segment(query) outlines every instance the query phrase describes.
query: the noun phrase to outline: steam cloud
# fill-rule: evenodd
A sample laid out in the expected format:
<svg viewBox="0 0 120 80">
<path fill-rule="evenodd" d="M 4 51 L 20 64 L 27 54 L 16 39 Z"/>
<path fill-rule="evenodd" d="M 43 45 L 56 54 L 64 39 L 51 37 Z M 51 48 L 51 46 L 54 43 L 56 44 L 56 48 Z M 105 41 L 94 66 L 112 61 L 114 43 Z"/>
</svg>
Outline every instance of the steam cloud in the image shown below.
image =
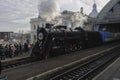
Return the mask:
<svg viewBox="0 0 120 80">
<path fill-rule="evenodd" d="M 60 7 L 59 4 L 57 0 L 42 0 L 39 5 L 39 16 L 43 18 L 46 18 L 49 22 L 52 18 L 53 19 L 57 16 L 58 16 L 60 11 Z"/>
<path fill-rule="evenodd" d="M 39 6 L 38 5 L 39 11 L 39 16 L 46 19 L 47 21 L 55 24 L 56 25 L 65 25 L 64 22 L 65 24 L 64 19 L 62 16 L 61 14 L 60 16 L 60 6 L 65 3 L 62 3 L 65 1 L 63 0 L 41 0 Z M 67 25 L 70 29 L 70 27 L 74 28 L 79 26 L 82 27 L 84 26 L 84 22 L 87 22 L 87 17 L 82 15 L 83 14 L 78 13 L 74 13 L 76 14 L 73 14 L 69 20 L 67 20 L 69 21 L 65 23 L 67 23 L 66 27 Z M 69 0 L 72 2 L 73 2 L 73 0 Z"/>
<path fill-rule="evenodd" d="M 72 22 L 71 23 L 75 26 L 72 26 L 73 28 L 81 26 L 79 27 L 83 28 L 85 22 L 87 22 L 87 18 L 88 20 L 87 16 L 83 16 L 83 15 L 84 14 L 76 13 L 72 16 L 72 21 L 71 19 Z"/>
</svg>

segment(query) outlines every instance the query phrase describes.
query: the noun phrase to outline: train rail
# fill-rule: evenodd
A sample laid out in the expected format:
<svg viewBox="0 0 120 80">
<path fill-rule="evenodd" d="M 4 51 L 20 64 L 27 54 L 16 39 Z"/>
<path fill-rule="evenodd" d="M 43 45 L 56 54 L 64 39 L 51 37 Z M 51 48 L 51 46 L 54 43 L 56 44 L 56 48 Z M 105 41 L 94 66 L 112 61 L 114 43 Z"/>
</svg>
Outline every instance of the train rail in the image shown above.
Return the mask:
<svg viewBox="0 0 120 80">
<path fill-rule="evenodd" d="M 24 58 L 12 61 L 4 62 L 2 64 L 3 70 L 4 70 L 16 67 L 18 66 L 27 64 L 33 62 L 40 60 L 41 59 L 37 59 L 32 57 L 27 57 L 25 58 Z"/>
<path fill-rule="evenodd" d="M 110 52 L 104 53 L 106 54 L 101 56 L 94 58 L 96 59 L 92 59 L 92 60 L 85 63 L 69 70 L 63 73 L 56 76 L 54 76 L 47 80 L 91 80 L 98 74 L 103 70 L 109 65 L 113 62 L 119 57 L 120 57 L 120 49 L 119 48 L 114 50 L 113 50 Z"/>
</svg>

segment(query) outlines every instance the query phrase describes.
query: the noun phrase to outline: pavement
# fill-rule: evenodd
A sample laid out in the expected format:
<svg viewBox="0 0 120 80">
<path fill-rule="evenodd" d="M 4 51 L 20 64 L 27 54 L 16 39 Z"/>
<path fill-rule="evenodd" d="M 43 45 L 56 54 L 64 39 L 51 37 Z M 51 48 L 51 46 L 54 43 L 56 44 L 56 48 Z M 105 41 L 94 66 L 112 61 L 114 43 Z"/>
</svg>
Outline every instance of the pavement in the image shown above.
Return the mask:
<svg viewBox="0 0 120 80">
<path fill-rule="evenodd" d="M 0 75 L 0 80 L 8 80 L 7 76 L 5 75 Z"/>
<path fill-rule="evenodd" d="M 120 80 L 120 56 L 118 59 L 109 66 L 103 71 L 92 80 Z"/>
<path fill-rule="evenodd" d="M 29 54 L 28 53 L 24 53 L 21 55 L 16 57 L 10 58 L 6 58 L 5 60 L 1 60 L 1 62 L 7 62 L 17 60 L 24 58 L 29 57 Z"/>
</svg>

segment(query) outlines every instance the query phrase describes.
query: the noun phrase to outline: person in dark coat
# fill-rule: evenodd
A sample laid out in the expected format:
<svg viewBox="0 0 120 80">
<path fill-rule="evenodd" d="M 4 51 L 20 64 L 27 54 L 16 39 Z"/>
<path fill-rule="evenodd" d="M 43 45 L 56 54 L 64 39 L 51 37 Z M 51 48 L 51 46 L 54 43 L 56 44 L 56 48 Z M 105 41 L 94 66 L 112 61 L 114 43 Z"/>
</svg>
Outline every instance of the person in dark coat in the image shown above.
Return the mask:
<svg viewBox="0 0 120 80">
<path fill-rule="evenodd" d="M 0 45 L 0 60 L 4 59 L 3 58 L 3 48 L 1 43 Z"/>
<path fill-rule="evenodd" d="M 22 55 L 22 44 L 20 42 L 19 47 L 20 55 Z"/>
<path fill-rule="evenodd" d="M 1 74 L 2 68 L 2 64 L 0 59 L 0 76 Z"/>
<path fill-rule="evenodd" d="M 24 43 L 24 48 L 25 52 L 28 52 L 28 44 L 26 43 Z"/>
</svg>

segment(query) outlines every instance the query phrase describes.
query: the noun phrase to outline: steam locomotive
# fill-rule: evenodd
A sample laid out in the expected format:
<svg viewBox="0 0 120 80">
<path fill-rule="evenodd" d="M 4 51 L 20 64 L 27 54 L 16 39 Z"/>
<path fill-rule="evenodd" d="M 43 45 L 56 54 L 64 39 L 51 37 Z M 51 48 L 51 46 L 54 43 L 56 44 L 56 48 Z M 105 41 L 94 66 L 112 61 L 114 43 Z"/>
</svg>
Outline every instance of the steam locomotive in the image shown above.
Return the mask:
<svg viewBox="0 0 120 80">
<path fill-rule="evenodd" d="M 103 31 L 95 32 L 85 31 L 79 27 L 74 29 L 67 29 L 67 27 L 65 26 L 57 26 L 53 28 L 52 28 L 49 26 L 45 28 L 38 28 L 37 33 L 37 42 L 36 42 L 34 47 L 33 48 L 32 52 L 32 56 L 34 56 L 38 58 L 48 58 L 50 56 L 54 56 L 62 54 L 71 52 L 83 49 L 92 47 L 100 45 L 105 43 L 108 42 L 119 39 L 120 37 L 120 34 L 115 36 L 111 33 L 101 32 Z M 119 38 L 118 37 L 119 35 Z"/>
</svg>

